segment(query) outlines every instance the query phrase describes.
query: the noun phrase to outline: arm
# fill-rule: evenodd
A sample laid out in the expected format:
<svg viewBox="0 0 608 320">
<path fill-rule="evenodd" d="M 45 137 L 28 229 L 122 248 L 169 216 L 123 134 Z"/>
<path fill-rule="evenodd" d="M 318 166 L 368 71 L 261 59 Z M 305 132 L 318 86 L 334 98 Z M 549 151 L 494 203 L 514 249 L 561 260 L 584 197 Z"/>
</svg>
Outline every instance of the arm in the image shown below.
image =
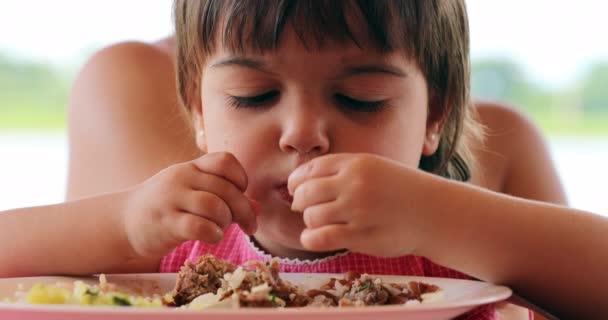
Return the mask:
<svg viewBox="0 0 608 320">
<path fill-rule="evenodd" d="M 509 285 L 516 292 L 564 318 L 597 318 L 608 314 L 608 309 L 603 301 L 608 289 L 601 284 L 608 282 L 608 275 L 605 271 L 608 266 L 608 241 L 602 241 L 608 229 L 608 219 L 595 215 L 564 207 L 502 195 L 474 187 L 429 176 L 429 189 L 424 203 L 429 206 L 424 211 L 439 213 L 439 218 L 428 220 L 429 237 L 425 237 L 416 253 L 427 256 L 437 263 L 449 266 L 487 281 Z M 443 193 L 442 202 L 432 201 L 428 196 L 438 192 Z M 445 212 L 458 213 L 446 216 Z"/>
<path fill-rule="evenodd" d="M 371 255 L 393 257 L 414 254 L 428 257 L 436 263 L 447 266 L 483 280 L 507 285 L 524 297 L 564 318 L 608 315 L 608 306 L 603 301 L 608 289 L 601 284 L 608 282 L 608 275 L 605 271 L 608 265 L 608 241 L 601 241 L 608 230 L 608 218 L 543 202 L 527 200 L 486 190 L 466 183 L 451 181 L 382 157 L 363 154 L 333 154 L 314 159 L 302 165 L 290 175 L 288 186 L 294 197 L 292 209 L 302 212 L 306 228 L 299 239 L 305 248 L 316 251 L 330 251 L 344 248 Z"/>
<path fill-rule="evenodd" d="M 126 193 L 116 193 L 78 201 L 47 206 L 12 210 L 0 213 L 0 277 L 39 275 L 46 274 L 90 274 L 98 272 L 127 272 L 136 269 L 140 271 L 154 271 L 152 264 L 147 269 L 133 259 L 125 233 L 122 215 Z M 82 218 L 86 213 L 86 219 Z"/>
<path fill-rule="evenodd" d="M 87 274 L 103 272 L 153 272 L 157 270 L 159 258 L 183 242 L 190 240 L 199 240 L 205 243 L 218 243 L 223 236 L 223 231 L 233 222 L 251 234 L 255 231 L 256 225 L 253 209 L 244 194 L 247 184 L 245 171 L 235 157 L 226 153 L 215 153 L 206 155 L 192 161 L 171 166 L 136 186 L 121 192 L 96 196 L 66 203 L 42 207 L 19 209 L 0 213 L 0 276 L 16 276 L 52 274 Z"/>
<path fill-rule="evenodd" d="M 94 55 L 83 68 L 73 86 L 69 104 L 69 170 L 67 199 L 71 200 L 96 194 L 121 190 L 139 183 L 171 164 L 188 161 L 200 156 L 190 130 L 188 117 L 178 104 L 173 63 L 169 53 L 154 45 L 139 43 L 122 43 L 102 50 Z"/>
<path fill-rule="evenodd" d="M 479 186 L 498 192 L 533 200 L 538 200 L 563 205 L 567 204 L 567 200 L 549 152 L 548 147 L 539 130 L 529 119 L 512 107 L 499 103 L 484 101 L 477 101 L 475 105 L 479 120 L 485 131 L 483 142 L 473 147 L 478 164 L 472 172 L 472 183 Z M 500 309 L 501 313 L 506 313 L 507 309 Z M 513 310 L 513 305 L 508 307 Z"/>
</svg>

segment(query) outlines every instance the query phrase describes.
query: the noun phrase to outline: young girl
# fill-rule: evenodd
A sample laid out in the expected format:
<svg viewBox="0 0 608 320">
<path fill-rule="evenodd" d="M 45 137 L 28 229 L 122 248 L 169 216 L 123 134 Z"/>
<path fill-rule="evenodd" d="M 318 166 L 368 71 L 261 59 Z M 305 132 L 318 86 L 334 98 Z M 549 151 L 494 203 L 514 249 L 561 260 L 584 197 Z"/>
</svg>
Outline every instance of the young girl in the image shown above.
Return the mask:
<svg viewBox="0 0 608 320">
<path fill-rule="evenodd" d="M 561 312 L 582 311 L 570 301 L 567 288 L 593 288 L 588 279 L 574 273 L 574 283 L 562 280 L 578 267 L 576 262 L 563 259 L 561 250 L 586 259 L 585 241 L 600 235 L 604 220 L 587 214 L 577 224 L 591 227 L 583 238 L 568 226 L 572 210 L 500 195 L 461 183 L 469 177 L 467 141 L 474 138 L 474 123 L 470 116 L 468 89 L 468 36 L 464 4 L 460 1 L 380 2 L 283 2 L 176 2 L 179 93 L 191 115 L 197 144 L 206 155 L 192 161 L 171 166 L 144 182 L 126 190 L 52 206 L 17 210 L 0 215 L 0 244 L 2 248 L 0 274 L 6 276 L 30 274 L 78 274 L 100 272 L 142 272 L 159 270 L 174 271 L 186 260 L 208 252 L 236 263 L 282 256 L 284 271 L 389 273 L 466 278 L 455 269 L 481 279 L 505 284 Z M 464 318 L 493 318 L 493 308 L 484 306 Z M 602 311 L 598 298 L 590 296 L 582 309 L 591 313 Z M 558 249 L 550 244 L 562 237 L 572 237 Z M 546 262 L 560 262 L 559 268 L 546 270 Z M 537 233 L 543 236 L 542 241 L 532 238 Z M 526 247 L 534 258 L 520 249 Z"/>
</svg>

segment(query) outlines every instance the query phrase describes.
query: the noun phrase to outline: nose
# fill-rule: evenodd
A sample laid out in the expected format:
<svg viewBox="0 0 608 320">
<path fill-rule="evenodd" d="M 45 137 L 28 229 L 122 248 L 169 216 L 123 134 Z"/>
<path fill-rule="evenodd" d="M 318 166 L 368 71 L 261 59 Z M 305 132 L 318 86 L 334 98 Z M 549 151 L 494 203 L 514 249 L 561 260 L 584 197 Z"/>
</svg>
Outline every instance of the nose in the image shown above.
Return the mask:
<svg viewBox="0 0 608 320">
<path fill-rule="evenodd" d="M 296 153 L 302 156 L 317 156 L 327 153 L 330 147 L 330 142 L 327 131 L 329 122 L 328 116 L 321 109 L 308 106 L 303 104 L 289 109 L 285 116 L 286 118 L 282 127 L 282 133 L 279 142 L 280 148 L 283 152 L 290 153 Z"/>
</svg>

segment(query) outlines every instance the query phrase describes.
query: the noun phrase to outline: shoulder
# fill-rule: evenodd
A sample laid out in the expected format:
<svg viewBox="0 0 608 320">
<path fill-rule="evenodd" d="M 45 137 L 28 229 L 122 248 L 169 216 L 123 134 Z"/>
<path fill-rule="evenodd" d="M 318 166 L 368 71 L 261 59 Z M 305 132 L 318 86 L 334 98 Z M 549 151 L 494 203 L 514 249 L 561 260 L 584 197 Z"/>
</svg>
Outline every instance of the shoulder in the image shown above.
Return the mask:
<svg viewBox="0 0 608 320">
<path fill-rule="evenodd" d="M 483 101 L 479 101 L 476 105 L 479 121 L 484 129 L 484 138 L 483 145 L 480 151 L 485 152 L 489 152 L 500 155 L 507 165 L 511 164 L 522 159 L 529 159 L 534 152 L 543 150 L 547 148 L 545 139 L 540 129 L 529 116 L 520 111 L 514 106 L 502 103 Z"/>
<path fill-rule="evenodd" d="M 136 42 L 124 42 L 104 48 L 93 54 L 81 69 L 74 82 L 71 92 L 69 110 L 70 116 L 85 117 L 110 111 L 113 116 L 119 115 L 127 107 L 132 111 L 138 108 L 145 107 L 150 112 L 150 108 L 168 103 L 177 104 L 177 99 L 172 58 L 167 52 L 156 45 Z"/>
<path fill-rule="evenodd" d="M 540 136 L 541 134 L 539 129 L 533 121 L 526 115 L 520 111 L 514 106 L 503 103 L 484 101 L 478 101 L 475 104 L 480 123 L 484 126 L 486 133 L 488 143 L 505 142 L 502 140 L 518 137 Z"/>
<path fill-rule="evenodd" d="M 190 121 L 186 112 L 181 108 L 176 90 L 174 66 L 170 48 L 162 45 L 162 41 L 152 44 L 133 42 L 120 43 L 98 50 L 83 66 L 72 87 L 68 110 L 68 134 L 70 149 L 70 160 L 68 184 L 68 198 L 115 190 L 139 183 L 168 165 L 189 160 L 199 155 L 189 127 Z M 94 164 L 97 169 L 94 173 L 88 169 Z"/>
<path fill-rule="evenodd" d="M 508 173 L 510 162 L 517 146 L 515 136 L 522 135 L 523 131 L 528 131 L 532 130 L 533 125 L 521 112 L 517 111 L 512 107 L 502 103 L 491 102 L 487 101 L 476 101 L 475 106 L 478 121 L 483 129 L 483 139 L 473 144 L 472 149 L 475 155 L 477 164 L 472 172 L 472 182 L 485 188 L 499 192 L 503 192 L 504 179 Z"/>
<path fill-rule="evenodd" d="M 474 148 L 479 164 L 478 176 L 473 178 L 475 183 L 495 191 L 509 194 L 529 199 L 560 203 L 565 203 L 565 198 L 560 181 L 552 161 L 548 144 L 540 128 L 526 115 L 511 105 L 496 102 L 478 101 L 476 107 L 479 121 L 485 130 L 485 138 L 482 144 Z"/>
<path fill-rule="evenodd" d="M 130 82 L 130 88 L 137 84 L 146 85 L 165 83 L 173 83 L 173 77 L 153 77 L 156 76 L 174 75 L 173 59 L 168 51 L 163 49 L 156 44 L 151 44 L 136 42 L 124 42 L 104 48 L 95 53 L 85 64 L 81 70 L 75 82 L 75 88 L 92 83 L 98 84 L 102 83 L 106 85 L 117 85 L 129 81 L 137 80 L 137 83 Z"/>
<path fill-rule="evenodd" d="M 171 56 L 157 45 L 135 42 L 125 42 L 106 47 L 93 54 L 80 71 L 74 82 L 71 92 L 68 111 L 70 118 L 70 129 L 77 129 L 80 122 L 95 121 L 102 124 L 116 125 L 129 124 L 126 128 L 136 126 L 140 123 L 133 120 L 132 115 L 137 113 L 148 118 L 153 118 L 167 113 L 171 107 L 175 108 L 178 104 L 174 74 L 174 68 Z M 121 122 L 123 119 L 129 123 Z M 110 129 L 106 127 L 101 129 Z"/>
<path fill-rule="evenodd" d="M 144 59 L 144 61 L 165 62 L 172 63 L 173 55 L 174 41 L 172 37 L 167 37 L 154 42 L 144 42 L 132 41 L 116 43 L 103 48 L 93 54 L 89 60 L 89 64 L 97 62 L 132 62 L 134 58 L 135 60 Z"/>
</svg>

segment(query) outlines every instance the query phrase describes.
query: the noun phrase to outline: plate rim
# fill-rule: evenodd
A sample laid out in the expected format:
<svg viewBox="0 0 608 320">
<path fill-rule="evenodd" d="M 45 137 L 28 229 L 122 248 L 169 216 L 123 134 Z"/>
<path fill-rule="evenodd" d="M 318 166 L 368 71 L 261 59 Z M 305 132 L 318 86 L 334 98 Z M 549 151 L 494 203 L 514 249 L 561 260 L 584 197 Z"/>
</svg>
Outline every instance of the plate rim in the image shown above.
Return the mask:
<svg viewBox="0 0 608 320">
<path fill-rule="evenodd" d="M 392 275 L 368 274 L 373 277 L 404 278 L 404 281 L 418 281 L 423 282 L 427 281 L 433 284 L 433 279 L 441 282 L 464 283 L 474 283 L 482 285 L 482 290 L 492 290 L 492 295 L 485 295 L 481 297 L 452 301 L 423 304 L 418 304 L 405 306 L 401 305 L 354 307 L 350 308 L 254 308 L 222 309 L 199 309 L 161 308 L 98 306 L 64 305 L 54 305 L 50 304 L 40 305 L 0 301 L 0 315 L 2 311 L 43 312 L 77 314 L 85 313 L 94 314 L 106 314 L 110 315 L 123 314 L 145 315 L 154 314 L 174 314 L 178 312 L 185 315 L 202 313 L 216 316 L 225 315 L 235 315 L 245 312 L 251 315 L 259 315 L 277 312 L 286 315 L 293 313 L 314 315 L 327 314 L 338 314 L 345 315 L 352 312 L 360 313 L 397 312 L 401 313 L 414 312 L 427 312 L 475 307 L 503 301 L 509 298 L 513 293 L 511 289 L 505 286 L 477 280 L 449 278 L 400 275 Z M 22 281 L 35 281 L 39 279 L 64 279 L 68 281 L 85 280 L 96 280 L 100 274 L 88 276 L 46 276 L 7 278 L 0 278 L 0 286 L 7 283 L 18 285 Z M 112 277 L 127 278 L 124 280 L 136 279 L 141 277 L 162 280 L 167 278 L 176 279 L 177 273 L 134 273 L 122 274 L 104 274 L 110 282 Z M 321 276 L 326 278 L 341 277 L 345 274 L 335 273 L 280 273 L 284 280 L 294 281 L 288 278 Z"/>
</svg>

